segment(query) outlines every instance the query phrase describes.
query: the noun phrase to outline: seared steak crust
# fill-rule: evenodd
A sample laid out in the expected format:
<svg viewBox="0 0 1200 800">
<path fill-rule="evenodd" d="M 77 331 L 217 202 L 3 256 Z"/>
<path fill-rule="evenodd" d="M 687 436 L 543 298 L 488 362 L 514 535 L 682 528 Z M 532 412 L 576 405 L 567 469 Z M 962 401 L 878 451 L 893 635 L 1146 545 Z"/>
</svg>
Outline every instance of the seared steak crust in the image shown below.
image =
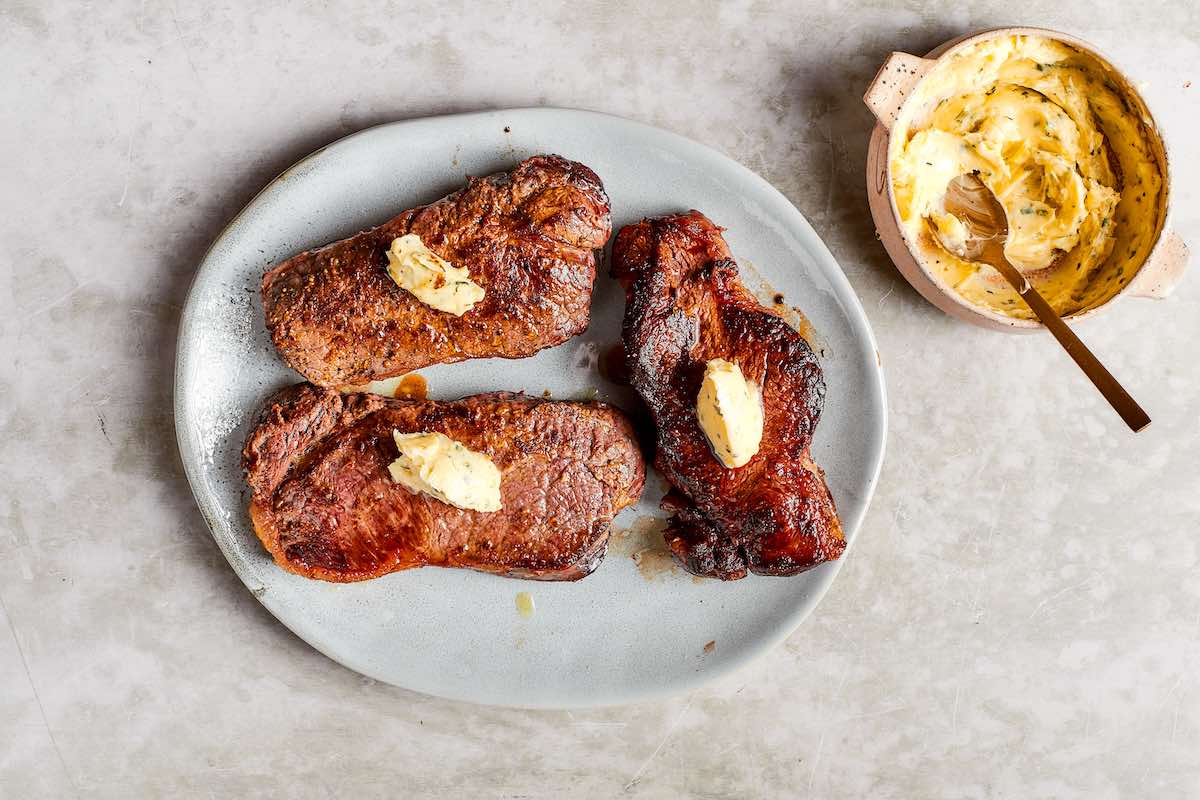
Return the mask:
<svg viewBox="0 0 1200 800">
<path fill-rule="evenodd" d="M 775 312 L 760 305 L 744 286 L 719 228 L 696 210 L 687 214 L 651 219 L 621 229 L 614 243 L 612 273 L 626 288 L 627 300 L 623 329 L 626 364 L 633 385 L 649 407 L 657 429 L 656 465 L 675 488 L 662 503 L 674 516 L 664 537 L 678 560 L 695 574 L 729 580 L 743 577 L 749 572 L 789 576 L 840 556 L 845 546 L 841 526 L 821 469 L 810 459 L 809 446 L 824 403 L 825 387 L 820 367 L 808 343 Z M 707 361 L 715 357 L 737 362 L 747 378 L 762 387 L 764 430 L 760 451 L 743 467 L 727 470 L 714 456 L 696 418 L 695 403 Z"/>
<path fill-rule="evenodd" d="M 341 582 L 373 578 L 398 570 L 428 565 L 469 568 L 503 575 L 550 580 L 574 580 L 592 572 L 605 553 L 611 518 L 638 499 L 644 482 L 644 464 L 628 420 L 617 409 L 602 403 L 556 402 L 507 393 L 482 394 L 450 402 L 390 399 L 368 394 L 344 394 L 303 383 L 280 392 L 269 403 L 243 449 L 244 468 L 253 494 L 250 511 L 257 535 L 281 567 L 303 576 Z M 490 513 L 459 509 L 392 482 L 386 466 L 397 457 L 393 432 L 438 431 L 491 458 L 502 474 L 502 511 Z"/>
<path fill-rule="evenodd" d="M 510 172 L 470 179 L 466 187 L 430 205 L 409 210 L 375 228 L 316 250 L 301 253 L 271 269 L 262 280 L 262 294 L 267 326 L 283 360 L 314 383 L 324 386 L 350 386 L 401 374 L 433 364 L 481 357 L 521 358 L 576 336 L 587 327 L 595 264 L 594 250 L 603 247 L 611 232 L 609 201 L 599 179 L 589 168 L 558 156 L 529 157 Z M 387 272 L 386 252 L 394 238 L 411 233 L 419 235 L 426 246 L 456 266 L 463 266 L 486 291 L 484 299 L 460 317 L 428 307 L 393 282 Z"/>
</svg>

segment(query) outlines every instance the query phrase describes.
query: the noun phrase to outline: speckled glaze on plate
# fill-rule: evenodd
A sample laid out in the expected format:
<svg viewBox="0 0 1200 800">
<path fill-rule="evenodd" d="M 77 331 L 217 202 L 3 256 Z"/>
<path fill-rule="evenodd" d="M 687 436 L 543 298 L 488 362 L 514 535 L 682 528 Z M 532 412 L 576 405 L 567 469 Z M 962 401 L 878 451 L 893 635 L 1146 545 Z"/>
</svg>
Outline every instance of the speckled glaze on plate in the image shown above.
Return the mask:
<svg viewBox="0 0 1200 800">
<path fill-rule="evenodd" d="M 684 690 L 727 673 L 784 640 L 817 604 L 847 557 L 793 578 L 755 577 L 728 583 L 696 579 L 671 564 L 655 525 L 665 482 L 651 470 L 641 503 L 618 516 L 607 558 L 593 575 L 576 583 L 550 583 L 516 580 L 460 570 L 421 568 L 362 583 L 341 585 L 302 579 L 275 566 L 250 527 L 239 453 L 255 410 L 270 393 L 302 379 L 280 362 L 265 331 L 258 287 L 265 269 L 296 252 L 342 238 L 457 188 L 468 175 L 489 175 L 535 153 L 557 153 L 583 162 L 598 172 L 612 200 L 614 229 L 647 216 L 698 208 L 722 225 L 748 286 L 768 302 L 777 291 L 808 318 L 800 326 L 821 354 L 829 396 L 811 451 L 824 469 L 851 544 L 858 531 L 881 466 L 886 428 L 885 385 L 872 334 L 858 299 L 830 253 L 798 210 L 759 176 L 710 148 L 659 129 L 604 114 L 560 109 L 521 109 L 429 118 L 381 125 L 347 137 L 302 160 L 266 187 L 219 236 L 197 270 L 180 325 L 175 387 L 176 426 L 181 455 L 199 507 L 228 561 L 255 596 L 291 630 L 332 659 L 373 678 L 424 693 L 487 704 L 562 708 L 624 703 Z M 624 296 L 602 264 L 594 292 L 591 325 L 585 334 L 523 361 L 480 360 L 423 369 L 432 399 L 503 389 L 567 398 L 596 397 L 629 408 L 632 394 L 600 376 L 596 363 L 619 338 Z M 535 609 L 530 616 L 518 610 L 517 593 L 528 593 Z"/>
</svg>

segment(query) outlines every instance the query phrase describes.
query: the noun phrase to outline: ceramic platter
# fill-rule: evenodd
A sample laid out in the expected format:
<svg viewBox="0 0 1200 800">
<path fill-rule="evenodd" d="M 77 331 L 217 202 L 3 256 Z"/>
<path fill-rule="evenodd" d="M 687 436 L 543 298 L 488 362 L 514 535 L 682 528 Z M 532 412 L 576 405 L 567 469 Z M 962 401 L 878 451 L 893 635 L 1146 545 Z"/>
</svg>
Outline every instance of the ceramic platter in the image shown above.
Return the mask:
<svg viewBox="0 0 1200 800">
<path fill-rule="evenodd" d="M 266 187 L 219 236 L 198 268 L 182 318 L 178 346 L 175 402 L 179 447 L 196 500 L 219 546 L 248 588 L 282 623 L 327 656 L 367 676 L 419 692 L 476 702 L 527 707 L 577 707 L 621 703 L 688 689 L 737 668 L 786 638 L 814 608 L 838 572 L 839 561 L 791 578 L 752 577 L 729 583 L 694 578 L 671 564 L 659 534 L 664 480 L 650 470 L 642 502 L 617 517 L 607 557 L 594 574 L 573 584 L 521 581 L 467 571 L 423 568 L 346 586 L 305 579 L 277 568 L 252 533 L 239 454 L 253 415 L 271 392 L 302 379 L 279 360 L 266 333 L 258 287 L 265 269 L 297 252 L 343 238 L 458 188 L 467 176 L 506 171 L 529 154 L 558 153 L 596 170 L 611 197 L 614 231 L 643 217 L 698 208 L 723 227 L 749 287 L 770 303 L 776 291 L 803 313 L 790 316 L 820 354 L 829 393 L 812 449 L 827 478 L 851 543 L 858 531 L 880 470 L 886 427 L 885 388 L 873 337 L 858 299 L 833 257 L 798 210 L 762 178 L 708 147 L 653 127 L 592 112 L 526 108 L 388 123 L 347 137 L 302 160 Z M 450 399 L 483 391 L 514 390 L 565 399 L 595 397 L 628 408 L 635 402 L 629 391 L 602 378 L 596 364 L 618 339 L 624 297 L 603 262 L 596 283 L 587 333 L 525 360 L 478 360 L 423 369 L 431 398 Z M 530 617 L 518 613 L 515 597 L 528 591 L 536 609 Z"/>
</svg>

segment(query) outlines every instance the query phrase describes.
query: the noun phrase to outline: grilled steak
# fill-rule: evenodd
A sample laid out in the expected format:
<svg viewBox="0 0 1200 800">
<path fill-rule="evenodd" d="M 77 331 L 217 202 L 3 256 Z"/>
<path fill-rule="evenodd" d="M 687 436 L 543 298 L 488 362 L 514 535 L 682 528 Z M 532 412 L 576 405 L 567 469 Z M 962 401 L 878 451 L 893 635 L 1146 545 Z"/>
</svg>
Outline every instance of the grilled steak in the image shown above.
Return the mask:
<svg viewBox="0 0 1200 800">
<path fill-rule="evenodd" d="M 345 387 L 397 375 L 429 365 L 480 357 L 522 358 L 581 333 L 588 325 L 590 296 L 595 274 L 594 250 L 603 247 L 611 232 L 609 201 L 597 176 L 586 166 L 555 156 L 535 156 L 520 163 L 512 172 L 470 179 L 466 187 L 437 202 L 404 212 L 380 226 L 316 250 L 300 253 L 269 271 L 261 282 L 267 327 L 278 350 L 288 364 L 317 385 Z M 395 284 L 388 275 L 386 251 L 395 237 L 416 233 L 426 246 L 455 266 L 468 268 L 470 278 L 486 290 L 484 299 L 460 317 L 431 308 Z"/>
<path fill-rule="evenodd" d="M 592 572 L 605 554 L 610 521 L 617 512 L 638 499 L 644 481 L 644 465 L 629 422 L 618 410 L 601 403 L 555 402 L 507 393 L 480 394 L 451 402 L 390 399 L 368 394 L 343 394 L 302 383 L 274 396 L 242 452 L 248 481 L 253 493 L 250 511 L 257 535 L 281 567 L 307 577 L 343 582 L 373 578 L 398 570 L 429 565 L 470 568 L 503 575 L 550 580 L 575 580 Z M 393 482 L 386 467 L 398 456 L 392 432 L 439 432 L 490 458 L 501 472 L 502 511 L 489 513 L 460 509 Z"/>
<path fill-rule="evenodd" d="M 744 286 L 719 228 L 697 211 L 650 220 L 622 228 L 614 243 L 612 272 L 626 289 L 627 299 L 623 330 L 626 365 L 632 384 L 649 407 L 657 429 L 656 465 L 674 487 L 662 503 L 674 515 L 664 537 L 678 560 L 692 573 L 728 580 L 744 577 L 747 572 L 789 576 L 840 556 L 845 546 L 841 526 L 821 469 L 810 458 L 809 445 L 823 406 L 825 390 L 821 369 L 807 342 L 776 313 L 760 305 Z M 714 456 L 698 422 L 695 405 L 707 361 L 717 357 L 738 363 L 746 378 L 761 387 L 764 416 L 763 436 L 759 452 L 745 466 L 727 470 Z"/>
</svg>

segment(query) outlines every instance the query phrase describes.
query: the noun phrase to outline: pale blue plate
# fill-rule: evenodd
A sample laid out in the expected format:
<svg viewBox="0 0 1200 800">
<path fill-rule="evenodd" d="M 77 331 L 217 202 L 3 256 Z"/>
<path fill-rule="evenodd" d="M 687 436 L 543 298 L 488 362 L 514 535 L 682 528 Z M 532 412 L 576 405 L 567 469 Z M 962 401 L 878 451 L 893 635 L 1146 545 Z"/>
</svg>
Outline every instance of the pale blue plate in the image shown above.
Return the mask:
<svg viewBox="0 0 1200 800">
<path fill-rule="evenodd" d="M 698 208 L 723 227 L 749 287 L 764 297 L 779 291 L 809 319 L 828 385 L 827 401 L 811 452 L 824 468 L 850 543 L 855 539 L 879 474 L 886 432 L 885 385 L 872 333 L 855 293 L 830 253 L 798 210 L 762 178 L 712 149 L 665 131 L 601 113 L 542 108 L 455 115 L 386 124 L 349 136 L 304 159 L 267 186 L 219 236 L 199 267 L 181 319 L 175 397 L 178 442 L 193 492 L 217 542 L 242 581 L 281 622 L 330 658 L 371 677 L 424 693 L 484 703 L 531 707 L 576 707 L 629 702 L 689 688 L 729 672 L 784 640 L 816 606 L 847 557 L 794 578 L 753 577 L 729 583 L 695 579 L 669 564 L 649 526 L 665 486 L 653 473 L 641 504 L 617 517 L 618 533 L 601 568 L 581 582 L 556 584 L 513 580 L 460 570 L 419 569 L 359 584 L 340 585 L 306 580 L 277 568 L 251 532 L 239 455 L 253 412 L 270 392 L 301 379 L 280 362 L 264 329 L 258 286 L 265 269 L 296 252 L 342 238 L 457 188 L 467 176 L 506 170 L 533 153 L 556 153 L 586 163 L 601 177 L 612 200 L 614 229 L 647 216 Z M 595 361 L 619 336 L 624 297 L 602 265 L 587 334 L 522 361 L 482 360 L 425 369 L 431 397 L 448 398 L 505 388 L 564 398 L 591 396 L 628 405 L 627 391 L 600 378 Z M 518 614 L 513 598 L 520 591 L 531 592 L 537 611 L 528 619 Z"/>
</svg>

